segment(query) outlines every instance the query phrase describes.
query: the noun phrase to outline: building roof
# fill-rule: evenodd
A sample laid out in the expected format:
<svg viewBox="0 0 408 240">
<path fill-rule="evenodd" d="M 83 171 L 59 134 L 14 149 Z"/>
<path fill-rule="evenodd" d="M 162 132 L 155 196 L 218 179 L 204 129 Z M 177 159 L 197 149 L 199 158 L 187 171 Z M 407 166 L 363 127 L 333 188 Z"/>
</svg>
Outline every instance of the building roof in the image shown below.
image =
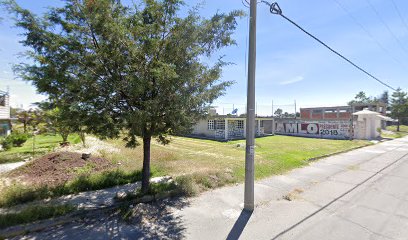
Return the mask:
<svg viewBox="0 0 408 240">
<path fill-rule="evenodd" d="M 381 115 L 377 115 L 378 117 L 386 121 L 397 122 L 398 120 L 393 119 L 389 117 Z"/>
<path fill-rule="evenodd" d="M 307 110 L 312 109 L 330 109 L 345 108 L 351 108 L 351 106 L 332 106 L 328 107 L 318 107 L 302 108 L 299 109 L 305 109 Z"/>
<path fill-rule="evenodd" d="M 353 113 L 353 115 L 378 115 L 378 112 L 371 111 L 366 109 L 362 109 L 364 110 Z"/>
<path fill-rule="evenodd" d="M 352 103 L 352 106 L 378 106 L 376 105 L 381 106 L 387 106 L 387 104 L 382 102 L 374 102 L 372 103 Z"/>
</svg>

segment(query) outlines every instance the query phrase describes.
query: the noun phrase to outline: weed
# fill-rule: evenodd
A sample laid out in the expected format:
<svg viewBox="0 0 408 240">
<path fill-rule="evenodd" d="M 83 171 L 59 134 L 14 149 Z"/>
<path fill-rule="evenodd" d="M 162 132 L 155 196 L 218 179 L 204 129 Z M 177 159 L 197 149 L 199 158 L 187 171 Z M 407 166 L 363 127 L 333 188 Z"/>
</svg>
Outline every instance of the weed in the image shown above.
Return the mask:
<svg viewBox="0 0 408 240">
<path fill-rule="evenodd" d="M 187 196 L 193 196 L 197 195 L 200 191 L 200 189 L 198 185 L 195 182 L 192 176 L 190 174 L 189 176 L 185 175 L 186 176 L 181 176 L 176 178 L 175 180 L 179 190 L 180 194 Z"/>
<path fill-rule="evenodd" d="M 0 228 L 3 228 L 15 225 L 34 222 L 35 221 L 59 216 L 64 215 L 75 210 L 75 207 L 71 205 L 66 204 L 64 205 L 55 205 L 43 206 L 37 205 L 33 206 L 29 206 L 17 213 L 0 214 Z"/>
<path fill-rule="evenodd" d="M 91 162 L 89 162 L 84 165 L 85 166 L 75 168 L 74 171 L 75 173 L 79 175 L 83 175 L 90 174 L 92 171 L 96 166 L 96 164 Z"/>
<path fill-rule="evenodd" d="M 15 183 L 5 189 L 0 196 L 0 207 L 5 206 L 10 206 L 51 197 L 56 197 L 68 194 L 73 194 L 85 191 L 96 190 L 102 189 L 134 182 L 141 180 L 141 171 L 127 172 L 119 170 L 115 170 L 113 171 L 108 171 L 92 175 L 79 175 L 77 178 L 62 185 L 53 187 L 43 186 L 38 187 L 29 186 L 25 186 L 19 183 Z"/>
</svg>

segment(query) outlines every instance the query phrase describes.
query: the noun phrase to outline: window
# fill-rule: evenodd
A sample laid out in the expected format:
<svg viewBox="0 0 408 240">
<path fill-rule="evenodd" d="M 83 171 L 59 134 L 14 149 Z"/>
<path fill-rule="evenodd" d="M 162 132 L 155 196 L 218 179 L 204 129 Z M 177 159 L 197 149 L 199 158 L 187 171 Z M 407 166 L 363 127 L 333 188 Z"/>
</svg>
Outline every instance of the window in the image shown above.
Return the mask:
<svg viewBox="0 0 408 240">
<path fill-rule="evenodd" d="M 313 109 L 312 113 L 315 114 L 322 114 L 322 110 L 320 109 Z"/>
<path fill-rule="evenodd" d="M 225 121 L 223 120 L 220 120 L 216 121 L 216 129 L 219 129 L 224 130 L 225 128 Z"/>
<path fill-rule="evenodd" d="M 4 95 L 0 96 L 0 106 L 6 106 L 6 97 L 7 96 Z"/>
<path fill-rule="evenodd" d="M 260 126 L 261 128 L 264 127 L 264 121 L 262 119 L 260 122 Z"/>
<path fill-rule="evenodd" d="M 208 130 L 214 130 L 215 129 L 214 126 L 215 128 L 215 123 L 214 122 L 216 121 L 212 120 L 208 120 Z"/>
<path fill-rule="evenodd" d="M 242 120 L 237 120 L 237 128 L 239 129 L 243 129 L 244 127 L 244 121 Z"/>
</svg>

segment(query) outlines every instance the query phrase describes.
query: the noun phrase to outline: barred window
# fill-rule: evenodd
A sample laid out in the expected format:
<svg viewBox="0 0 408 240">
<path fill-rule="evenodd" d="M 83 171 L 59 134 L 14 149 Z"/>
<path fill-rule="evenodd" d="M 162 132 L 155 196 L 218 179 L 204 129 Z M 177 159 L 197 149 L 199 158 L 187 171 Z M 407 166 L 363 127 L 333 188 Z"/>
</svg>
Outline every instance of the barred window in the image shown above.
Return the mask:
<svg viewBox="0 0 408 240">
<path fill-rule="evenodd" d="M 243 129 L 244 127 L 244 121 L 242 120 L 237 120 L 237 128 L 239 129 Z"/>
<path fill-rule="evenodd" d="M 5 95 L 1 95 L 0 98 L 0 106 L 6 106 L 6 96 Z"/>
<path fill-rule="evenodd" d="M 312 113 L 315 114 L 322 114 L 322 110 L 320 109 L 313 109 Z"/>
<path fill-rule="evenodd" d="M 214 126 L 215 128 L 215 123 L 214 122 L 216 121 L 212 120 L 208 120 L 208 130 L 214 130 L 215 129 Z"/>
<path fill-rule="evenodd" d="M 225 121 L 221 120 L 217 120 L 219 121 L 216 121 L 216 129 L 224 130 L 225 128 Z"/>
</svg>

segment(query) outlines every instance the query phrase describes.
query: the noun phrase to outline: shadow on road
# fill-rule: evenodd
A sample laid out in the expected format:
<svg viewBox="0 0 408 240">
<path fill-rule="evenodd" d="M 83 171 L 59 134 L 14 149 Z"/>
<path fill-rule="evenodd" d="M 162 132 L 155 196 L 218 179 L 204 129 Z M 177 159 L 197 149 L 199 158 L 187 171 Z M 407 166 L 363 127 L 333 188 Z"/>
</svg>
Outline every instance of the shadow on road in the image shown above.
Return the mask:
<svg viewBox="0 0 408 240">
<path fill-rule="evenodd" d="M 135 205 L 130 204 L 113 210 L 100 211 L 88 214 L 70 223 L 49 228 L 38 232 L 29 233 L 23 237 L 26 239 L 85 239 L 182 239 L 184 234 L 185 227 L 183 225 L 181 218 L 172 214 L 172 209 L 181 209 L 189 205 L 188 201 L 184 199 L 176 198 L 146 204 L 142 203 Z M 19 239 L 23 236 L 20 236 L 14 239 Z"/>
<path fill-rule="evenodd" d="M 229 240 L 238 240 L 248 222 L 253 212 L 253 211 L 242 210 L 241 214 L 240 215 L 234 225 L 227 237 L 226 239 Z"/>
</svg>

